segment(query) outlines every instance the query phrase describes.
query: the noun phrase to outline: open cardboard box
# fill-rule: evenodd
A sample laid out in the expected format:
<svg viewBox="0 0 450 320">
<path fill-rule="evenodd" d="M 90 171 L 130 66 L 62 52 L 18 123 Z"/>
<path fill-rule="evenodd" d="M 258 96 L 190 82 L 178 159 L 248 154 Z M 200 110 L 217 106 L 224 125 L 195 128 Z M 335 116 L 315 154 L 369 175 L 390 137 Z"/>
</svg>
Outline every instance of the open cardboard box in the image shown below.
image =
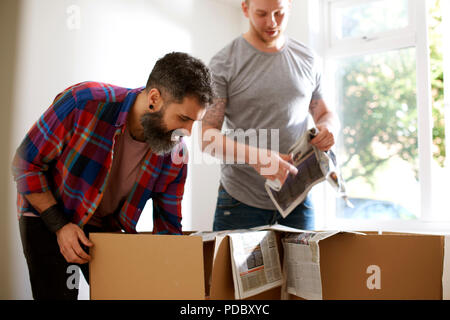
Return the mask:
<svg viewBox="0 0 450 320">
<path fill-rule="evenodd" d="M 205 298 L 203 255 L 203 243 L 201 237 L 192 237 L 185 235 L 154 235 L 145 233 L 139 234 L 109 233 L 90 233 L 90 239 L 94 244 L 90 252 L 92 259 L 89 266 L 90 270 L 90 298 L 94 300 L 141 300 L 145 299 L 152 300 L 196 300 Z"/>
<path fill-rule="evenodd" d="M 225 235 L 217 235 L 213 241 L 204 241 L 198 236 L 177 236 L 142 234 L 92 233 L 90 237 L 94 244 L 90 266 L 90 288 L 91 299 L 194 299 L 235 299 L 231 263 L 229 237 Z M 441 235 L 429 235 L 386 232 L 381 234 L 364 231 L 365 235 L 341 232 L 319 242 L 320 254 L 320 270 L 323 299 L 438 299 L 449 298 L 449 238 Z M 298 299 L 297 296 L 282 294 L 282 288 L 278 287 L 249 298 L 263 300 Z M 283 247 L 278 240 L 281 263 L 283 263 Z M 275 231 L 279 241 L 284 232 Z"/>
<path fill-rule="evenodd" d="M 445 240 L 445 236 L 385 232 L 381 234 L 374 232 L 364 232 L 365 235 L 350 233 L 340 233 L 319 242 L 320 252 L 320 262 L 323 299 L 367 299 L 371 300 L 380 299 L 443 299 L 443 277 Z"/>
<path fill-rule="evenodd" d="M 342 232 L 320 241 L 320 268 L 322 287 L 322 299 L 443 299 L 443 291 L 448 293 L 449 279 L 449 253 L 445 257 L 447 261 L 444 267 L 444 251 L 449 248 L 448 237 L 446 249 L 444 236 L 400 233 L 389 232 L 380 234 L 376 232 L 364 232 L 365 235 L 353 233 Z M 210 288 L 209 293 L 210 299 L 234 299 L 234 288 L 231 267 L 228 236 L 216 238 L 213 252 L 212 244 L 205 244 L 205 265 L 212 265 L 210 279 Z M 280 299 L 282 295 L 280 287 L 252 297 L 250 299 Z M 283 250 L 279 244 L 281 262 L 283 263 Z M 289 295 L 282 298 L 299 299 L 293 295 Z M 279 238 L 283 232 L 277 232 Z"/>
</svg>

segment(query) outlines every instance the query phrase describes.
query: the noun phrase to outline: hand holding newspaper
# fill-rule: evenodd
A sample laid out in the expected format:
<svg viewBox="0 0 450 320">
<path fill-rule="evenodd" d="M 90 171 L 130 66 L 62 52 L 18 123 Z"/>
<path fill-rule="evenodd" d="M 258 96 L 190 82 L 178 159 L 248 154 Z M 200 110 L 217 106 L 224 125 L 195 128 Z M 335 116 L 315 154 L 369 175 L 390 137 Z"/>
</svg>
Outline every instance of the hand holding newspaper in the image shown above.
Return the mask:
<svg viewBox="0 0 450 320">
<path fill-rule="evenodd" d="M 343 180 L 339 172 L 335 155 L 332 150 L 322 151 L 310 144 L 311 139 L 318 134 L 317 128 L 312 128 L 303 134 L 289 150 L 289 154 L 293 154 L 293 164 L 299 170 L 296 176 L 289 175 L 282 187 L 279 180 L 266 180 L 265 188 L 271 199 L 280 213 L 284 218 L 303 201 L 313 186 L 323 181 L 327 180 L 337 192 L 346 202 L 349 207 L 353 207 L 347 197 Z"/>
</svg>

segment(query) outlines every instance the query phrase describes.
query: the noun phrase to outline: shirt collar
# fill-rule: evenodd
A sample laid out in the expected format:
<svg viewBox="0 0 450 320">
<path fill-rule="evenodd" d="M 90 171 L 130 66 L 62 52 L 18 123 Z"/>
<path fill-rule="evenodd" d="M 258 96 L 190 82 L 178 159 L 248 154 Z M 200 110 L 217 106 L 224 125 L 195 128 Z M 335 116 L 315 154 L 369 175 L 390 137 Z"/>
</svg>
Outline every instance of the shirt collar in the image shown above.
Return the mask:
<svg viewBox="0 0 450 320">
<path fill-rule="evenodd" d="M 146 87 L 141 87 L 134 89 L 130 89 L 127 93 L 125 99 L 123 100 L 121 109 L 117 120 L 115 126 L 119 128 L 124 126 L 130 109 L 135 101 L 138 94 L 142 92 L 145 88 Z"/>
</svg>

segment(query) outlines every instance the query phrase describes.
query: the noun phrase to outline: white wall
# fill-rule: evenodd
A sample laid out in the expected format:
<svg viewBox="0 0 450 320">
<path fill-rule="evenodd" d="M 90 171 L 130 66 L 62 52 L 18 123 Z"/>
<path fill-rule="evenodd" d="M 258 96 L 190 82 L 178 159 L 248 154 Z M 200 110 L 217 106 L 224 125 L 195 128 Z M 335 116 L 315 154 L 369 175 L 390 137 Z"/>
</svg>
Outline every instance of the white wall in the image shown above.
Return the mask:
<svg viewBox="0 0 450 320">
<path fill-rule="evenodd" d="M 0 37 L 1 41 L 0 60 L 0 95 L 2 99 L 0 123 L 0 135 L 2 150 L 0 157 L 0 203 L 4 204 L 0 216 L 0 299 L 7 299 L 17 297 L 15 288 L 17 285 L 12 278 L 15 276 L 16 268 L 17 264 L 10 262 L 19 260 L 21 249 L 16 245 L 20 242 L 17 232 L 18 228 L 13 206 L 15 197 L 11 189 L 11 174 L 9 156 L 8 157 L 12 142 L 12 109 L 14 69 L 16 59 L 17 25 L 17 20 L 19 12 L 19 4 L 14 0 L 5 0 L 0 2 Z M 23 268 L 18 270 L 19 275 Z"/>
<path fill-rule="evenodd" d="M 6 130 L 1 143 L 6 149 L 1 158 L 5 183 L 1 191 L 2 200 L 5 204 L 0 233 L 5 240 L 1 245 L 0 299 L 30 299 L 31 295 L 25 260 L 22 251 L 15 213 L 15 187 L 10 172 L 9 165 L 16 148 L 30 127 L 51 103 L 56 94 L 68 86 L 81 81 L 89 80 L 100 81 L 128 87 L 144 86 L 156 59 L 171 51 L 185 51 L 207 62 L 218 50 L 247 29 L 247 23 L 240 10 L 240 1 L 222 0 L 17 0 L 2 0 L 0 4 L 1 18 L 1 30 L 5 30 L 11 41 L 2 43 L 2 52 L 8 59 L 3 59 L 2 75 L 7 84 L 1 88 L 11 96 L 11 102 L 2 107 L 2 129 Z M 199 152 L 194 133 L 188 142 L 191 156 L 191 161 L 183 205 L 183 229 L 188 230 L 211 230 L 219 179 L 219 164 L 192 163 Z M 288 34 L 302 41 L 308 42 L 306 28 L 306 0 L 295 0 Z M 151 209 L 146 208 L 138 226 L 139 231 L 152 230 Z M 81 298 L 89 297 L 84 283 L 79 293 Z M 12 32 L 14 24 L 18 26 L 17 36 Z"/>
<path fill-rule="evenodd" d="M 308 26 L 310 22 L 309 15 L 310 2 L 314 1 L 318 2 L 318 0 L 292 0 L 292 5 L 291 14 L 287 28 L 286 33 L 297 40 L 309 45 L 310 39 L 309 30 Z"/>
</svg>

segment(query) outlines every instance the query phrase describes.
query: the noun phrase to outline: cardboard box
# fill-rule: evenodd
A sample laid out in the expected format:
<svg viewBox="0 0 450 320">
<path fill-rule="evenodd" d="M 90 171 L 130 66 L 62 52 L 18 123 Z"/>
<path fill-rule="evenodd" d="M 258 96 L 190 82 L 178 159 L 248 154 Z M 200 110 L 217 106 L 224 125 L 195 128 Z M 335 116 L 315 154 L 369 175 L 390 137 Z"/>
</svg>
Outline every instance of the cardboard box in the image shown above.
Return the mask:
<svg viewBox="0 0 450 320">
<path fill-rule="evenodd" d="M 449 238 L 441 235 L 427 235 L 386 232 L 381 234 L 374 232 L 364 232 L 365 235 L 343 232 L 334 235 L 319 242 L 320 260 L 320 273 L 322 288 L 322 299 L 365 299 L 370 300 L 383 299 L 387 300 L 396 299 L 430 299 L 439 300 L 444 298 L 448 299 L 450 283 L 449 278 Z M 216 237 L 213 254 L 211 254 L 212 244 L 208 244 L 209 248 L 206 254 L 210 256 L 205 263 L 211 271 L 211 275 L 206 277 L 209 281 L 209 292 L 210 299 L 234 299 L 234 291 L 228 236 Z M 262 293 L 248 299 L 301 299 L 293 295 L 282 295 L 281 287 L 277 289 Z M 283 264 L 283 251 L 281 247 L 280 253 Z M 280 237 L 282 232 L 277 232 Z"/>
<path fill-rule="evenodd" d="M 91 250 L 92 260 L 90 264 L 90 298 L 94 300 L 112 300 L 117 299 L 126 300 L 130 299 L 139 300 L 143 299 L 154 300 L 196 300 L 205 298 L 203 255 L 203 243 L 201 237 L 141 234 L 99 233 L 90 233 L 90 239 L 95 245 Z"/>
<path fill-rule="evenodd" d="M 128 234 L 93 233 L 90 236 L 95 245 L 92 250 L 92 261 L 90 265 L 90 281 L 91 299 L 193 299 L 234 300 L 234 287 L 231 264 L 229 237 L 225 235 L 216 236 L 215 240 L 203 242 L 200 236 L 162 236 L 147 234 L 132 235 Z M 383 233 L 365 232 L 365 235 L 342 232 L 319 241 L 320 263 L 320 273 L 323 299 L 439 299 L 449 298 L 449 238 L 445 236 L 397 233 Z M 247 299 L 275 300 L 284 299 L 300 299 L 296 296 L 283 294 L 282 288 L 278 287 Z M 276 231 L 280 253 L 281 263 L 283 263 L 283 248 L 280 238 L 284 232 Z"/>
<path fill-rule="evenodd" d="M 437 300 L 442 298 L 442 283 L 444 251 L 444 236 L 428 235 L 389 233 L 380 234 L 366 231 L 366 235 L 343 233 L 337 234 L 320 242 L 320 262 L 323 292 L 323 299 L 432 299 Z"/>
</svg>

